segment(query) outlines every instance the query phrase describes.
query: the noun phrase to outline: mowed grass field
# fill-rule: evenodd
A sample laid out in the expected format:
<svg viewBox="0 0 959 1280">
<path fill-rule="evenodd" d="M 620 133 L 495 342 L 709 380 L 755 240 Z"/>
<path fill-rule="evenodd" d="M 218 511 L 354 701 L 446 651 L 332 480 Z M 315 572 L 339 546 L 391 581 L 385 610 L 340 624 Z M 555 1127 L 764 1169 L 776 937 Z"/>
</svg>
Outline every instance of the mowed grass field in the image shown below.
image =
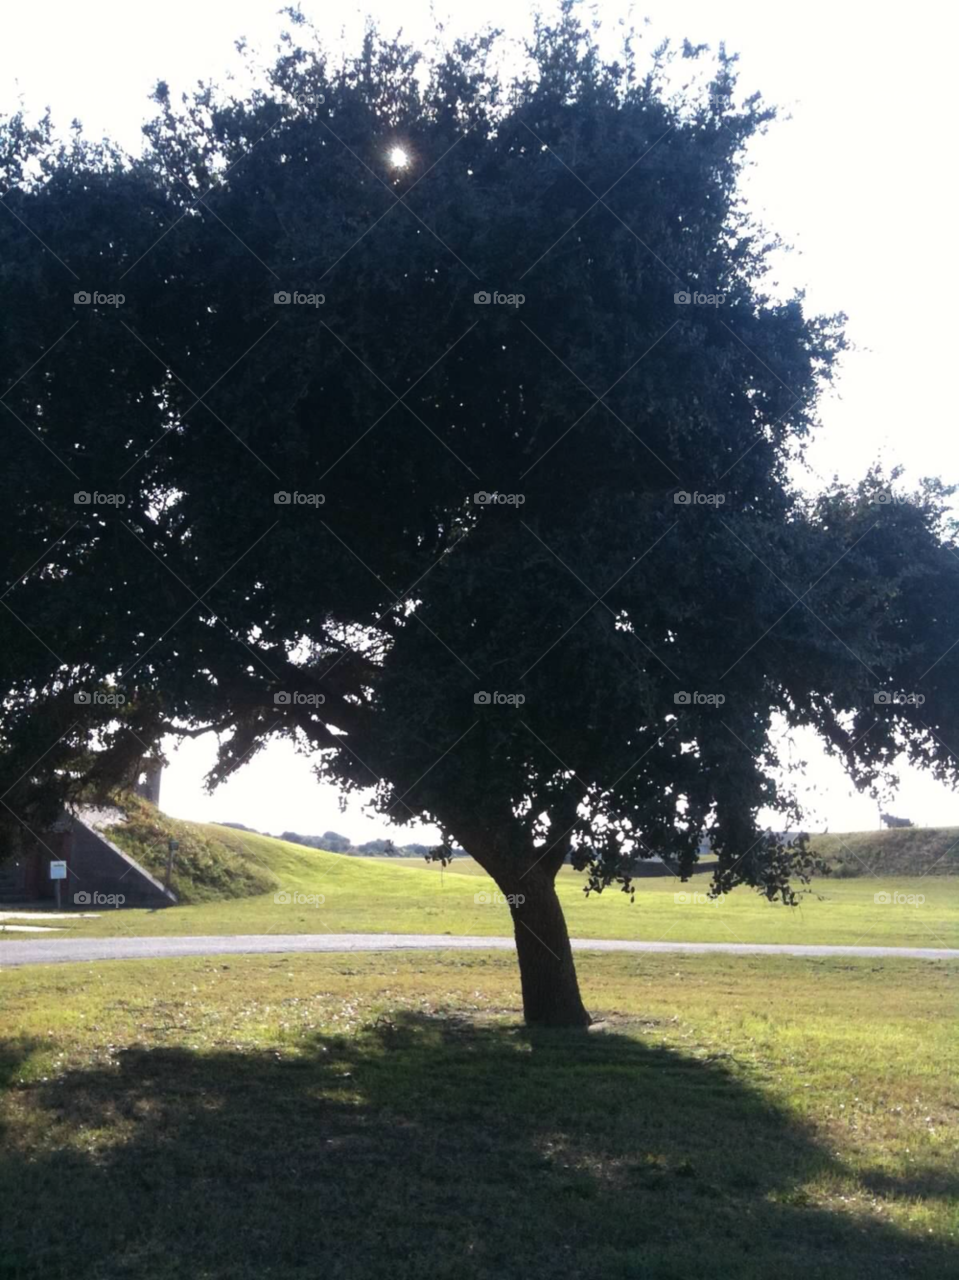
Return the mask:
<svg viewBox="0 0 959 1280">
<path fill-rule="evenodd" d="M 223 877 L 224 847 L 237 858 L 238 881 L 248 896 L 219 898 L 157 911 L 102 908 L 98 919 L 76 917 L 58 923 L 64 931 L 47 935 L 51 940 L 71 936 L 130 936 L 277 933 L 383 932 L 470 935 L 512 935 L 508 907 L 494 900 L 496 886 L 476 864 L 465 859 L 444 870 L 418 859 L 369 859 L 333 854 L 215 825 L 183 824 L 177 826 L 218 851 L 217 882 Z M 769 903 L 742 887 L 718 902 L 707 900 L 709 873 L 698 874 L 684 884 L 670 874 L 638 878 L 634 902 L 616 888 L 585 898 L 580 875 L 567 866 L 557 882 L 572 937 L 588 938 L 732 942 L 959 947 L 959 876 L 940 875 L 828 877 L 816 881 L 797 909 Z M 1 939 L 30 936 L 0 929 Z M 290 893 L 290 901 L 274 901 L 277 890 Z M 250 885 L 270 885 L 266 892 L 249 892 Z M 876 902 L 876 894 L 888 895 L 889 901 Z"/>
<path fill-rule="evenodd" d="M 120 962 L 0 971 L 3 1041 L 0 1059 L 0 1275 L 5 1279 L 256 1280 L 323 1275 L 331 1280 L 593 1280 L 880 1280 L 957 1274 L 959 1129 L 956 963 L 945 962 L 583 953 L 580 968 L 587 1004 L 606 1024 L 587 1033 L 530 1033 L 521 1027 L 516 963 L 508 954 L 447 952 L 424 955 L 312 955 Z"/>
</svg>

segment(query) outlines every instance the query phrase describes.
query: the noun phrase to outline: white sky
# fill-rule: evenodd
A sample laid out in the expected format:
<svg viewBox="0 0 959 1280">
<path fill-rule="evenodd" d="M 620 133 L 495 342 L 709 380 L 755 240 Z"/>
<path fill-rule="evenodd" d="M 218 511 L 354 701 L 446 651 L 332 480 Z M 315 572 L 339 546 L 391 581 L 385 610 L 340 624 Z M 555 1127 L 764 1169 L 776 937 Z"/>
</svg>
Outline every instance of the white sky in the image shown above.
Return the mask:
<svg viewBox="0 0 959 1280">
<path fill-rule="evenodd" d="M 952 7 L 918 2 L 892 16 L 873 4 L 814 0 L 797 8 L 736 0 L 652 0 L 634 11 L 651 19 L 649 49 L 664 36 L 726 46 L 740 54 L 741 88 L 757 89 L 791 115 L 755 144 L 747 190 L 752 207 L 796 249 L 778 272 L 784 291 L 803 284 L 813 311 L 847 311 L 856 351 L 847 356 L 839 393 L 824 406 L 824 429 L 810 457 L 820 476 L 859 477 L 875 458 L 906 467 L 905 484 L 931 473 L 959 481 L 954 392 L 955 301 L 959 294 L 959 267 L 952 249 L 955 191 L 951 80 L 957 24 Z M 283 23 L 276 0 L 167 0 L 161 7 L 130 0 L 49 0 L 44 4 L 7 7 L 0 50 L 0 109 L 13 110 L 21 99 L 30 114 L 49 104 L 61 129 L 78 116 L 90 135 L 108 134 L 136 150 L 153 83 L 164 77 L 176 91 L 240 68 L 233 42 L 244 35 L 267 56 Z M 389 834 L 401 841 L 433 838 L 431 832 L 387 828 L 355 803 L 341 816 L 335 791 L 317 786 L 307 761 L 285 743 L 273 744 L 210 798 L 201 787 L 215 744 L 203 740 L 185 743 L 163 778 L 163 808 L 179 817 L 239 821 L 263 830 L 342 831 L 359 841 Z M 875 804 L 853 792 L 839 766 L 827 760 L 814 741 L 803 739 L 796 752 L 809 761 L 808 825 L 846 831 L 877 826 Z M 359 32 L 366 12 L 413 39 L 431 30 L 429 0 L 373 0 L 352 9 L 304 0 L 301 8 L 331 40 Z M 924 777 L 904 769 L 902 787 L 889 807 L 925 825 L 959 825 L 959 797 Z M 529 9 L 501 0 L 478 6 L 459 0 L 435 0 L 449 36 L 471 31 L 480 19 L 522 35 L 516 23 L 529 24 Z M 594 5 L 605 22 L 613 25 L 627 11 L 612 2 Z"/>
</svg>

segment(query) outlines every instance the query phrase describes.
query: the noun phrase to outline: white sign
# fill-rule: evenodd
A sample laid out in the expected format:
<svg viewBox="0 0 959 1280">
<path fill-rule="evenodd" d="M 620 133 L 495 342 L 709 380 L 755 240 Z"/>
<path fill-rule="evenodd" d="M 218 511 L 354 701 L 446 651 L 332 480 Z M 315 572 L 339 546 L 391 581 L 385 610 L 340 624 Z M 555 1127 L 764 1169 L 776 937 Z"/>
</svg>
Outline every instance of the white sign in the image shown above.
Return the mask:
<svg viewBox="0 0 959 1280">
<path fill-rule="evenodd" d="M 66 861 L 51 861 L 49 874 L 51 880 L 65 880 L 67 877 L 67 865 Z"/>
</svg>

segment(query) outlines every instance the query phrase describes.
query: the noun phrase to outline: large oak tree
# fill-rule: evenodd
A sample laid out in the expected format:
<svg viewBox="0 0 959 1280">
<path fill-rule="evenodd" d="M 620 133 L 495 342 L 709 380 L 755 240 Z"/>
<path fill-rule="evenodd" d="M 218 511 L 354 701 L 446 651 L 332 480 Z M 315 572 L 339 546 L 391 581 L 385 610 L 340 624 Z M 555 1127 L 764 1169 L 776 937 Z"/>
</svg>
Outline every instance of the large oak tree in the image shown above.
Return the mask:
<svg viewBox="0 0 959 1280">
<path fill-rule="evenodd" d="M 718 854 L 717 891 L 743 884 L 788 902 L 809 861 L 758 825 L 764 808 L 798 821 L 770 736 L 776 722 L 815 727 L 862 787 L 874 784 L 902 750 L 952 782 L 956 777 L 959 566 L 939 484 L 899 501 L 878 473 L 808 498 L 794 480 L 843 342 L 842 319 L 810 316 L 800 296 L 777 302 L 767 276 L 776 241 L 752 220 L 738 192 L 748 142 L 773 116 L 757 97 L 742 100 L 725 54 L 702 91 L 670 92 L 662 53 L 642 72 L 629 46 L 610 64 L 569 8 L 556 26 L 541 25 L 520 71 L 507 71 L 492 34 L 431 57 L 371 34 L 356 57 L 333 63 L 297 23 L 260 89 L 241 99 L 205 86 L 178 105 L 162 85 L 142 158 L 10 119 L 0 128 L 0 412 L 3 418 L 0 786 L 5 819 L 36 827 L 74 787 L 117 782 L 164 733 L 217 731 L 221 744 L 214 784 L 280 733 L 321 754 L 320 774 L 346 790 L 375 787 L 377 808 L 396 822 L 431 821 L 478 860 L 511 899 L 526 1018 L 549 1024 L 587 1023 L 554 880 L 570 857 L 593 889 L 628 883 L 635 857 L 668 853 L 688 875 L 704 829 Z"/>
</svg>

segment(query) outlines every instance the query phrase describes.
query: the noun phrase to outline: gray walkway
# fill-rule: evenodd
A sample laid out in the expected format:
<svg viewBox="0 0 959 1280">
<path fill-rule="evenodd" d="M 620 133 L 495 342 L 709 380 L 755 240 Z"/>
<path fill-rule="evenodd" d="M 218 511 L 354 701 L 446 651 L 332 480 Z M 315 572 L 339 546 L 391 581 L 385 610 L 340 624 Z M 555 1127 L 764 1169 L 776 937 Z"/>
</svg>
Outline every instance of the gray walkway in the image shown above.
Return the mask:
<svg viewBox="0 0 959 1280">
<path fill-rule="evenodd" d="M 341 933 L 320 934 L 119 938 L 83 938 L 0 940 L 0 968 L 33 964 L 95 962 L 112 959 L 158 958 L 248 953 L 289 953 L 409 950 L 513 950 L 513 938 L 497 937 Z M 959 959 L 959 949 L 874 946 L 791 945 L 573 939 L 574 950 L 637 953 L 717 953 L 819 957 L 905 958 L 932 960 Z"/>
</svg>

